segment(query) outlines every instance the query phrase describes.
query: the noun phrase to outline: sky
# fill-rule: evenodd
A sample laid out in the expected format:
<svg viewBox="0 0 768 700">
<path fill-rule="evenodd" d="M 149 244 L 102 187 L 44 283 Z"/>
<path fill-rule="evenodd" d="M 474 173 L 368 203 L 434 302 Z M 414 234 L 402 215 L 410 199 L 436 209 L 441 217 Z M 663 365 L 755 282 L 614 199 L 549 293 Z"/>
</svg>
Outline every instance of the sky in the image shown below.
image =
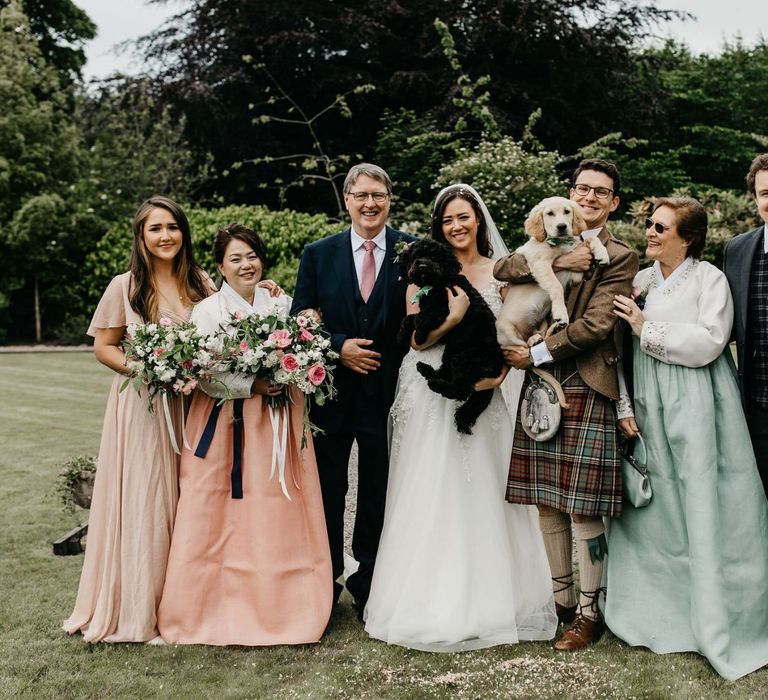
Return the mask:
<svg viewBox="0 0 768 700">
<path fill-rule="evenodd" d="M 84 9 L 99 28 L 97 37 L 86 46 L 88 60 L 84 73 L 85 79 L 102 78 L 116 71 L 131 73 L 138 72 L 141 63 L 128 52 L 116 56 L 112 47 L 124 41 L 134 39 L 152 31 L 187 4 L 182 0 L 170 0 L 162 6 L 145 4 L 144 0 L 74 0 L 75 4 Z M 753 45 L 762 35 L 768 40 L 768 0 L 658 0 L 658 6 L 667 9 L 678 9 L 690 12 L 697 17 L 696 21 L 682 22 L 676 21 L 658 30 L 661 37 L 669 36 L 685 42 L 696 53 L 718 53 L 725 40 L 731 41 L 739 34 L 746 45 Z"/>
</svg>

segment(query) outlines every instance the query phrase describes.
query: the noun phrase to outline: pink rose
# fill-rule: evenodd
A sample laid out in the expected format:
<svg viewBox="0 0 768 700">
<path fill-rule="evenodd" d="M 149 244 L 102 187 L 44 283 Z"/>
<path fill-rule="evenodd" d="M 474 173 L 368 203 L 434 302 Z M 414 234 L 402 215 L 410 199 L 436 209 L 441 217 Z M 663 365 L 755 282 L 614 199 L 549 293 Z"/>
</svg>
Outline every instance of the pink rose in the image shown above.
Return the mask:
<svg viewBox="0 0 768 700">
<path fill-rule="evenodd" d="M 181 365 L 181 367 L 185 370 L 187 370 L 191 369 L 193 365 L 192 360 L 188 359 L 184 361 L 183 361 Z"/>
<path fill-rule="evenodd" d="M 305 328 L 301 328 L 300 333 L 300 340 L 305 341 L 310 341 L 314 340 L 315 336 L 309 331 Z"/>
<path fill-rule="evenodd" d="M 304 327 L 308 324 L 308 320 L 306 316 L 300 315 L 296 318 L 296 320 L 299 326 Z"/>
<path fill-rule="evenodd" d="M 244 352 L 248 350 L 249 348 L 247 341 L 243 340 L 239 345 L 240 350 Z"/>
<path fill-rule="evenodd" d="M 286 353 L 281 359 L 281 365 L 284 370 L 291 372 L 295 371 L 299 368 L 299 364 L 297 359 L 295 355 L 291 353 Z"/>
<path fill-rule="evenodd" d="M 283 329 L 279 329 L 272 332 L 268 337 L 268 339 L 273 341 L 276 347 L 282 349 L 291 345 L 292 340 L 291 333 L 287 330 Z"/>
<path fill-rule="evenodd" d="M 326 376 L 326 371 L 323 365 L 316 363 L 309 368 L 307 374 L 309 381 L 315 386 L 319 386 L 325 380 Z"/>
<path fill-rule="evenodd" d="M 154 353 L 155 357 L 158 358 L 162 356 L 166 351 L 165 348 L 155 348 Z"/>
<path fill-rule="evenodd" d="M 246 316 L 246 315 L 243 311 L 238 309 L 234 313 L 234 318 L 239 321 L 239 320 L 243 320 Z"/>
<path fill-rule="evenodd" d="M 165 327 L 169 327 L 173 325 L 173 323 L 169 318 L 165 317 L 161 318 L 160 317 L 159 323 L 160 325 Z"/>
<path fill-rule="evenodd" d="M 196 388 L 197 384 L 197 380 L 191 379 L 186 382 L 181 390 L 184 395 L 188 395 Z"/>
</svg>

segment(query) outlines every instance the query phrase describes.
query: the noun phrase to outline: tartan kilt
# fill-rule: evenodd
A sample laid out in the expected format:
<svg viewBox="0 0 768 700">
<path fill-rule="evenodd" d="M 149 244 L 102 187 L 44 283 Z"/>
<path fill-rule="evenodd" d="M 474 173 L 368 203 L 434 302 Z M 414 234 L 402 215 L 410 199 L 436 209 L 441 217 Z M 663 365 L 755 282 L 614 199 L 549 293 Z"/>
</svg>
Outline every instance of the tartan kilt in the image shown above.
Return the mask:
<svg viewBox="0 0 768 700">
<path fill-rule="evenodd" d="M 553 366 L 552 374 L 561 382 L 569 408 L 563 409 L 559 430 L 553 438 L 544 442 L 533 441 L 522 429 L 519 408 L 517 412 L 506 499 L 512 503 L 546 505 L 563 512 L 591 516 L 620 516 L 622 508 L 622 485 L 613 402 L 585 384 L 578 373 L 574 360 Z M 523 386 L 523 393 L 531 380 L 528 374 Z"/>
</svg>

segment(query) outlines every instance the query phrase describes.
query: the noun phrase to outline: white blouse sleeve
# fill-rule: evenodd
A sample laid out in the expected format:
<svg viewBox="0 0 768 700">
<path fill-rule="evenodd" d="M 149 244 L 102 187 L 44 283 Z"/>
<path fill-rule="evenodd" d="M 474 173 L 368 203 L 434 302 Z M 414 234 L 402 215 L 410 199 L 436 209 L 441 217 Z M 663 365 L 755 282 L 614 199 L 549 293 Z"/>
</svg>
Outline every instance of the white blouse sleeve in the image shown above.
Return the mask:
<svg viewBox="0 0 768 700">
<path fill-rule="evenodd" d="M 693 322 L 661 321 L 646 321 L 643 326 L 639 345 L 643 351 L 665 363 L 691 367 L 702 367 L 712 362 L 722 353 L 728 342 L 733 321 L 733 302 L 726 276 L 712 266 L 702 277 L 697 309 L 692 311 L 697 317 Z"/>
<path fill-rule="evenodd" d="M 621 419 L 635 416 L 627 385 L 623 361 L 620 358 L 617 364 L 619 399 L 614 402 L 617 414 L 617 419 Z"/>
<path fill-rule="evenodd" d="M 211 381 L 200 380 L 199 387 L 202 391 L 213 398 L 222 399 L 250 398 L 252 389 L 253 378 L 240 373 L 235 373 L 224 371 L 212 373 Z M 209 296 L 209 299 L 195 306 L 191 315 L 191 320 L 194 321 L 201 333 L 208 335 L 220 331 L 220 310 L 216 299 Z"/>
</svg>

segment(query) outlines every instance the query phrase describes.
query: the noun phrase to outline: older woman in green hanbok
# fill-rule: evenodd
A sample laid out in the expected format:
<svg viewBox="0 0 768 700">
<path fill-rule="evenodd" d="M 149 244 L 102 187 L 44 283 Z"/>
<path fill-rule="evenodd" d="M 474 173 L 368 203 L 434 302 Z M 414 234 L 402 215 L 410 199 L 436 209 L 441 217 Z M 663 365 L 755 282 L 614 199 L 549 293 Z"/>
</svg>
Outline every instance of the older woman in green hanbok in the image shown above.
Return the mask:
<svg viewBox="0 0 768 700">
<path fill-rule="evenodd" d="M 647 257 L 655 262 L 635 277 L 635 300 L 620 295 L 615 302 L 615 313 L 629 323 L 634 337 L 633 369 L 634 405 L 625 394 L 619 402 L 619 429 L 629 438 L 641 431 L 647 446 L 653 498 L 644 509 L 627 505 L 622 517 L 610 525 L 605 620 L 615 635 L 634 646 L 645 646 L 657 653 L 693 651 L 705 656 L 720 675 L 732 681 L 768 663 L 768 506 L 761 486 L 741 404 L 734 365 L 727 346 L 733 319 L 733 305 L 726 277 L 714 266 L 698 259 L 704 247 L 708 216 L 699 202 L 690 198 L 660 199 L 647 222 Z"/>
</svg>

